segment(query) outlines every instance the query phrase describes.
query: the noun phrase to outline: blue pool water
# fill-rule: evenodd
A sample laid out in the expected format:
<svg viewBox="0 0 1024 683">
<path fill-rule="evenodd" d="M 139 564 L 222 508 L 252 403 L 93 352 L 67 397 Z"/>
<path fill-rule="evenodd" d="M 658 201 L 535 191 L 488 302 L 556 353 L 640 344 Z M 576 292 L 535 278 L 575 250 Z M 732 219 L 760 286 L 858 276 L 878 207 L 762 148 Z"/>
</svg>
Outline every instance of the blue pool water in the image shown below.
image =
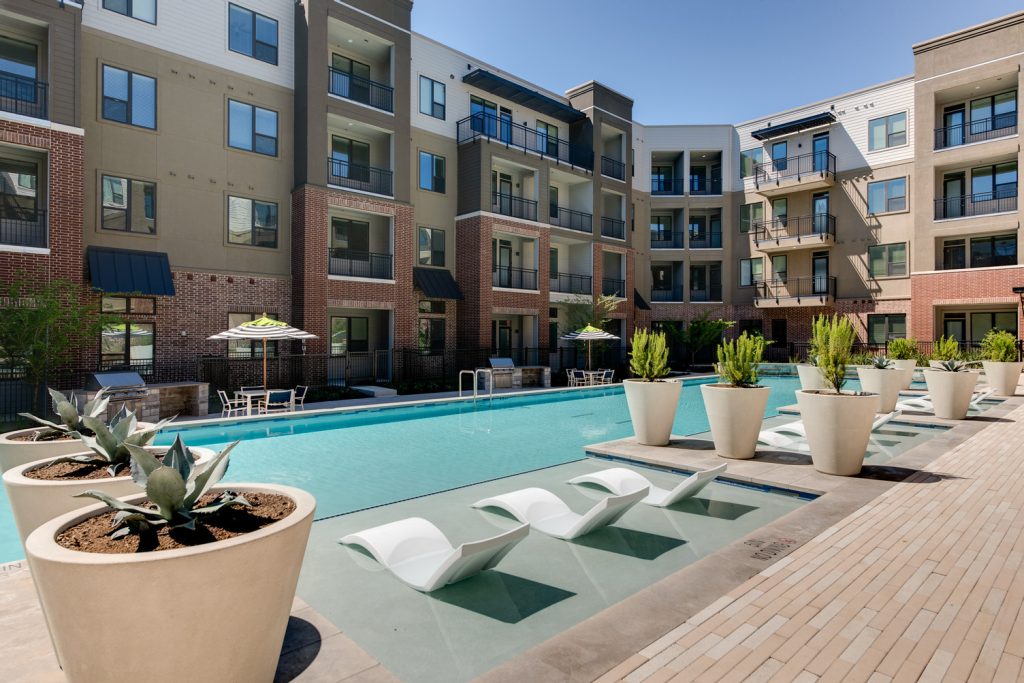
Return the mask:
<svg viewBox="0 0 1024 683">
<path fill-rule="evenodd" d="M 620 386 L 601 389 L 503 397 L 475 402 L 447 402 L 296 418 L 282 418 L 164 430 L 156 444 L 169 444 L 179 433 L 188 445 L 218 448 L 238 439 L 242 441 L 233 451 L 226 481 L 282 483 L 306 489 L 317 498 L 319 519 L 581 459 L 586 445 L 632 435 L 624 391 Z M 709 428 L 697 380 L 685 382 L 673 431 L 681 435 L 699 433 Z M 0 502 L 0 563 L 24 557 L 16 532 L 7 499 Z M 762 381 L 773 388 L 765 416 L 775 416 L 779 407 L 794 403 L 799 381 L 796 377 L 771 377 Z"/>
</svg>

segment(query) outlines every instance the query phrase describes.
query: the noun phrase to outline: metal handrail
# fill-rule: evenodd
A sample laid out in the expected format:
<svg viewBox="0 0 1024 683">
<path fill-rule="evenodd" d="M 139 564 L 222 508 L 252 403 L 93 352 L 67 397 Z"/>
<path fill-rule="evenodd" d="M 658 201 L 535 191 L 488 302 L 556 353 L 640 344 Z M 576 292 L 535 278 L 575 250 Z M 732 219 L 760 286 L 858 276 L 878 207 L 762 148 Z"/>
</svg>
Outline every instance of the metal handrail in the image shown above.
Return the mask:
<svg viewBox="0 0 1024 683">
<path fill-rule="evenodd" d="M 722 234 L 719 230 L 718 232 L 707 232 L 703 238 L 697 238 L 692 235 L 689 238 L 689 248 L 722 248 Z"/>
<path fill-rule="evenodd" d="M 601 222 L 601 235 L 607 237 L 618 239 L 625 239 L 625 232 L 624 228 L 625 224 L 623 220 L 607 217 L 602 217 Z"/>
<path fill-rule="evenodd" d="M 554 273 L 550 275 L 550 291 L 555 292 L 575 294 L 592 294 L 592 276 L 566 273 Z"/>
<path fill-rule="evenodd" d="M 703 177 L 690 175 L 690 185 L 689 194 L 694 195 L 718 195 L 722 194 L 722 182 L 720 177 Z"/>
<path fill-rule="evenodd" d="M 655 235 L 659 233 L 652 233 L 651 240 L 651 249 L 676 249 L 683 248 L 684 244 L 684 233 L 681 231 L 674 231 L 668 234 L 668 239 L 656 239 Z"/>
<path fill-rule="evenodd" d="M 604 156 L 601 156 L 601 174 L 616 179 L 621 180 L 625 180 L 625 164 L 621 161 Z"/>
<path fill-rule="evenodd" d="M 651 178 L 651 195 L 667 195 L 680 196 L 684 194 L 684 180 L 681 178 Z"/>
<path fill-rule="evenodd" d="M 545 158 L 550 158 L 575 166 L 590 170 L 593 163 L 593 152 L 588 148 L 578 145 L 571 144 L 568 140 L 515 123 L 510 119 L 483 112 L 477 112 L 457 122 L 457 143 L 461 144 L 482 138 L 499 142 L 508 146 L 539 154 Z"/>
<path fill-rule="evenodd" d="M 935 199 L 935 220 L 976 216 L 1004 212 L 1016 211 L 1018 206 L 1017 191 L 1017 183 L 1013 185 L 998 189 L 993 192 L 978 193 L 969 195 L 951 196 Z"/>
<path fill-rule="evenodd" d="M 0 111 L 7 112 L 42 119 L 47 119 L 47 109 L 48 83 L 4 71 L 0 71 Z"/>
<path fill-rule="evenodd" d="M 0 244 L 25 247 L 45 248 L 47 244 L 47 218 L 46 211 L 26 209 L 15 206 L 2 206 L 5 195 L 0 193 Z"/>
<path fill-rule="evenodd" d="M 752 222 L 751 231 L 755 242 L 768 241 L 778 242 L 783 239 L 796 238 L 798 242 L 809 237 L 815 240 L 823 242 L 829 236 L 836 238 L 836 221 L 835 216 L 825 213 L 793 217 L 780 217 L 769 220 Z"/>
<path fill-rule="evenodd" d="M 651 300 L 655 302 L 662 302 L 683 301 L 682 290 L 677 288 L 666 289 L 652 288 L 651 293 Z"/>
<path fill-rule="evenodd" d="M 394 112 L 394 89 L 390 86 L 328 66 L 329 72 L 328 92 L 331 94 L 379 109 L 390 112 Z"/>
<path fill-rule="evenodd" d="M 774 159 L 754 165 L 752 175 L 758 188 L 761 183 L 774 182 L 791 179 L 801 180 L 804 176 L 819 175 L 820 177 L 835 176 L 836 164 L 836 156 L 829 152 L 814 152 L 785 158 Z"/>
<path fill-rule="evenodd" d="M 337 186 L 350 188 L 387 196 L 393 196 L 392 182 L 393 174 L 391 170 L 353 164 L 344 160 L 328 158 L 328 184 Z"/>
<path fill-rule="evenodd" d="M 492 271 L 492 286 L 497 287 L 514 289 L 537 290 L 537 270 L 508 266 L 495 266 Z"/>
<path fill-rule="evenodd" d="M 592 214 L 559 206 L 552 206 L 549 217 L 549 223 L 556 226 L 587 233 L 592 233 L 593 227 L 593 218 Z"/>
<path fill-rule="evenodd" d="M 537 201 L 498 192 L 492 192 L 492 212 L 513 217 L 536 221 L 537 219 Z"/>
<path fill-rule="evenodd" d="M 390 254 L 376 253 L 345 248 L 329 248 L 328 253 L 328 275 L 359 277 L 378 279 L 392 279 L 393 275 L 392 264 L 394 257 Z"/>
<path fill-rule="evenodd" d="M 461 400 L 463 396 L 463 384 L 462 379 L 464 375 L 468 375 L 472 378 L 473 390 L 473 400 L 476 401 L 478 397 L 479 383 L 479 376 L 485 373 L 488 377 L 488 396 L 489 400 L 493 400 L 494 379 L 491 369 L 485 368 L 478 368 L 474 370 L 463 369 L 459 371 L 458 388 L 458 396 Z"/>
<path fill-rule="evenodd" d="M 971 143 L 980 142 L 1012 135 L 1017 132 L 1017 111 L 988 118 L 973 120 L 969 122 L 934 129 L 935 137 L 935 145 L 934 149 L 939 150 Z"/>
<path fill-rule="evenodd" d="M 828 297 L 836 298 L 836 276 L 807 276 L 792 278 L 764 280 L 755 283 L 754 299 L 773 299 L 777 301 L 784 299 L 821 298 Z"/>
<path fill-rule="evenodd" d="M 623 279 L 609 278 L 602 278 L 602 294 L 606 296 L 612 296 L 625 297 L 625 282 Z"/>
</svg>

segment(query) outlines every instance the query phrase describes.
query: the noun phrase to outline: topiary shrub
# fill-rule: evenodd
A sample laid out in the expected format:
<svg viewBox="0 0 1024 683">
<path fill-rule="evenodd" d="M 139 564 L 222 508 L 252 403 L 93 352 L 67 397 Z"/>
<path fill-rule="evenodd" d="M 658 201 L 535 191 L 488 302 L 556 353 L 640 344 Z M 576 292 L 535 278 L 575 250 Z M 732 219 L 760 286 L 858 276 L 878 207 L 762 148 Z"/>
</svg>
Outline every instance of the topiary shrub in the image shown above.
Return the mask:
<svg viewBox="0 0 1024 683">
<path fill-rule="evenodd" d="M 942 336 L 939 341 L 934 343 L 931 356 L 931 360 L 941 361 L 956 360 L 961 359 L 961 355 L 959 342 L 955 338 L 951 337 Z"/>
<path fill-rule="evenodd" d="M 759 335 L 749 336 L 745 332 L 733 341 L 726 340 L 719 344 L 717 351 L 718 362 L 716 368 L 721 382 L 737 387 L 749 387 L 756 386 L 758 378 L 758 367 L 763 358 L 765 343 L 763 336 Z"/>
<path fill-rule="evenodd" d="M 651 332 L 645 329 L 639 328 L 634 333 L 631 343 L 632 347 L 630 355 L 630 369 L 635 377 L 644 381 L 651 382 L 656 381 L 666 376 L 670 371 L 668 364 L 668 351 L 665 334 L 661 332 Z"/>
<path fill-rule="evenodd" d="M 812 329 L 812 348 L 816 350 L 818 368 L 826 382 L 839 394 L 846 381 L 846 365 L 850 362 L 852 350 L 856 335 L 852 322 L 845 316 L 835 314 L 830 318 L 824 315 L 815 318 Z"/>
</svg>

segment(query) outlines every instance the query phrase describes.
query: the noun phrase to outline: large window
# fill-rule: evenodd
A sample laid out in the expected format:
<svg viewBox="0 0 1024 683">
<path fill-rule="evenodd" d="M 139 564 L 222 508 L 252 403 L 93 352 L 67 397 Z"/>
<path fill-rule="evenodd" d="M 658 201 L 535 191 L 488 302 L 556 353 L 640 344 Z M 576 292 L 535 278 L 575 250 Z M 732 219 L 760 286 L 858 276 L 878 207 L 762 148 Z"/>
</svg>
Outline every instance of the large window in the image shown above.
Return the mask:
<svg viewBox="0 0 1024 683">
<path fill-rule="evenodd" d="M 906 111 L 879 118 L 870 120 L 868 124 L 869 130 L 869 150 L 877 150 L 907 144 L 907 116 Z"/>
<path fill-rule="evenodd" d="M 673 237 L 673 217 L 670 215 L 652 215 L 650 219 L 650 229 L 652 246 L 664 247 L 669 246 L 674 242 Z"/>
<path fill-rule="evenodd" d="M 228 143 L 230 147 L 276 157 L 278 150 L 278 116 L 277 112 L 229 99 Z"/>
<path fill-rule="evenodd" d="M 428 152 L 421 151 L 419 157 L 420 161 L 419 168 L 419 185 L 420 189 L 441 193 L 445 193 L 445 158 Z"/>
<path fill-rule="evenodd" d="M 970 314 L 971 334 L 971 341 L 978 342 L 982 341 L 989 330 L 996 329 L 1006 331 L 1017 336 L 1017 318 L 1016 311 L 999 311 L 997 312 L 974 312 Z"/>
<path fill-rule="evenodd" d="M 970 104 L 971 116 L 970 131 L 972 135 L 984 133 L 1016 125 L 1017 117 L 1017 110 L 1016 91 L 1009 91 L 991 96 L 972 100 Z"/>
<path fill-rule="evenodd" d="M 907 275 L 907 266 L 906 243 L 894 243 L 890 244 L 868 246 L 868 257 L 870 273 L 872 278 L 903 276 Z"/>
<path fill-rule="evenodd" d="M 37 90 L 34 82 L 37 77 L 37 46 L 31 43 L 0 36 L 0 72 L 19 77 L 19 80 L 5 79 L 4 88 L 2 94 L 4 98 L 11 98 L 21 102 L 34 103 L 37 98 Z"/>
<path fill-rule="evenodd" d="M 132 316 L 152 316 L 155 312 L 155 299 L 146 297 L 103 296 L 101 300 L 101 311 L 108 316 L 123 319 L 107 324 L 101 332 L 101 361 L 103 369 L 124 368 L 132 368 L 142 374 L 151 374 L 153 365 L 155 345 L 155 325 L 151 320 L 147 321 L 132 320 Z"/>
<path fill-rule="evenodd" d="M 103 0 L 103 8 L 130 17 L 152 24 L 157 24 L 157 0 Z"/>
<path fill-rule="evenodd" d="M 157 108 L 156 91 L 156 79 L 111 66 L 104 65 L 102 69 L 103 77 L 102 87 L 103 91 L 102 114 L 104 119 L 146 128 L 155 129 Z"/>
<path fill-rule="evenodd" d="M 1015 197 L 1017 193 L 1017 165 L 1015 161 L 1001 164 L 972 168 L 971 175 L 973 201 L 977 202 L 1010 197 Z"/>
<path fill-rule="evenodd" d="M 785 171 L 788 167 L 788 143 L 784 141 L 772 143 L 771 152 L 771 156 L 774 167 L 776 171 Z"/>
<path fill-rule="evenodd" d="M 788 280 L 788 256 L 783 254 L 784 255 L 775 255 L 771 257 L 772 273 L 772 279 L 779 282 L 784 283 Z"/>
<path fill-rule="evenodd" d="M 101 182 L 102 190 L 102 225 L 103 229 L 149 234 L 156 234 L 155 209 L 155 183 L 112 176 L 104 175 Z"/>
<path fill-rule="evenodd" d="M 333 316 L 331 320 L 331 355 L 344 355 L 350 353 L 365 353 L 369 351 L 368 336 L 369 319 L 365 317 L 345 317 Z"/>
<path fill-rule="evenodd" d="M 278 22 L 274 19 L 257 13 L 234 4 L 229 4 L 229 49 L 265 62 L 276 65 L 278 61 Z"/>
<path fill-rule="evenodd" d="M 364 260 L 369 259 L 369 222 L 335 217 L 331 220 L 332 228 L 332 247 L 341 252 L 334 254 L 334 258 L 344 258 Z"/>
<path fill-rule="evenodd" d="M 355 180 L 365 182 L 370 182 L 370 147 L 367 143 L 339 136 L 332 136 L 331 162 L 331 170 L 330 175 L 335 178 Z"/>
<path fill-rule="evenodd" d="M 740 286 L 752 286 L 764 281 L 764 267 L 763 258 L 757 257 L 758 258 L 744 259 L 740 260 Z"/>
<path fill-rule="evenodd" d="M 443 351 L 445 347 L 445 320 L 438 318 L 419 318 L 418 346 L 420 353 L 430 353 Z"/>
<path fill-rule="evenodd" d="M 256 357 L 262 357 L 264 348 L 262 340 L 228 340 L 227 351 L 229 357 L 237 358 Z M 263 314 L 249 313 L 228 313 L 227 328 L 231 329 L 249 321 L 259 318 Z M 278 355 L 278 341 L 268 341 L 266 347 L 267 357 L 273 357 Z M 268 318 L 277 319 L 277 314 L 266 313 Z"/>
<path fill-rule="evenodd" d="M 104 295 L 101 300 L 101 309 L 104 314 L 117 314 L 150 315 L 155 314 L 156 310 L 155 298 L 143 297 L 109 296 Z"/>
<path fill-rule="evenodd" d="M 420 227 L 419 230 L 418 246 L 419 252 L 418 260 L 420 265 L 439 266 L 445 266 L 445 231 L 440 229 L 425 227 Z"/>
<path fill-rule="evenodd" d="M 970 242 L 970 268 L 976 268 L 1013 265 L 1017 265 L 1017 235 L 1010 234 L 1008 235 L 992 236 L 972 238 Z"/>
<path fill-rule="evenodd" d="M 954 239 L 943 242 L 943 270 L 962 269 L 967 268 L 966 259 L 966 239 Z"/>
<path fill-rule="evenodd" d="M 883 344 L 894 338 L 904 338 L 906 334 L 906 314 L 869 314 L 867 323 L 868 343 L 875 344 Z"/>
<path fill-rule="evenodd" d="M 439 119 L 444 120 L 446 116 L 445 84 L 434 80 L 425 76 L 420 76 L 420 113 Z"/>
<path fill-rule="evenodd" d="M 749 150 L 741 151 L 740 156 L 740 178 L 753 176 L 756 165 L 763 163 L 763 148 L 759 147 Z"/>
<path fill-rule="evenodd" d="M 745 204 L 740 206 L 739 219 L 739 232 L 746 233 L 750 231 L 755 223 L 763 221 L 764 217 L 764 202 L 753 202 L 755 203 Z"/>
<path fill-rule="evenodd" d="M 231 196 L 228 200 L 228 243 L 273 248 L 277 248 L 278 232 L 278 204 Z"/>
<path fill-rule="evenodd" d="M 868 214 L 874 214 L 902 211 L 906 209 L 906 177 L 868 183 Z"/>
<path fill-rule="evenodd" d="M 538 151 L 544 154 L 554 156 L 558 156 L 558 128 L 551 124 L 538 120 L 536 126 L 538 137 Z"/>
</svg>

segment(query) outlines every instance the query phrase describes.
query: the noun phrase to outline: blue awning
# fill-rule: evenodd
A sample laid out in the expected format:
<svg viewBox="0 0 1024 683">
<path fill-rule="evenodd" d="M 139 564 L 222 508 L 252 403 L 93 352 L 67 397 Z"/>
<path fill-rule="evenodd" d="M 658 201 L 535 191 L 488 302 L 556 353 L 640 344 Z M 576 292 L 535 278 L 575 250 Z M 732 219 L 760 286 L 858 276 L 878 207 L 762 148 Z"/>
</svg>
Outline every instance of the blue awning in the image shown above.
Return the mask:
<svg viewBox="0 0 1024 683">
<path fill-rule="evenodd" d="M 572 123 L 586 117 L 584 113 L 560 101 L 483 69 L 476 69 L 462 78 L 463 82 L 546 115 L 568 123 Z"/>
<path fill-rule="evenodd" d="M 139 294 L 157 296 L 175 296 L 175 291 L 167 254 L 160 252 L 150 252 L 90 246 L 86 249 L 90 281 L 93 289 L 106 293 Z"/>
<path fill-rule="evenodd" d="M 832 112 L 828 111 L 822 113 L 760 129 L 751 132 L 751 136 L 758 140 L 765 140 L 795 133 L 814 128 L 832 124 L 837 120 Z"/>
</svg>

